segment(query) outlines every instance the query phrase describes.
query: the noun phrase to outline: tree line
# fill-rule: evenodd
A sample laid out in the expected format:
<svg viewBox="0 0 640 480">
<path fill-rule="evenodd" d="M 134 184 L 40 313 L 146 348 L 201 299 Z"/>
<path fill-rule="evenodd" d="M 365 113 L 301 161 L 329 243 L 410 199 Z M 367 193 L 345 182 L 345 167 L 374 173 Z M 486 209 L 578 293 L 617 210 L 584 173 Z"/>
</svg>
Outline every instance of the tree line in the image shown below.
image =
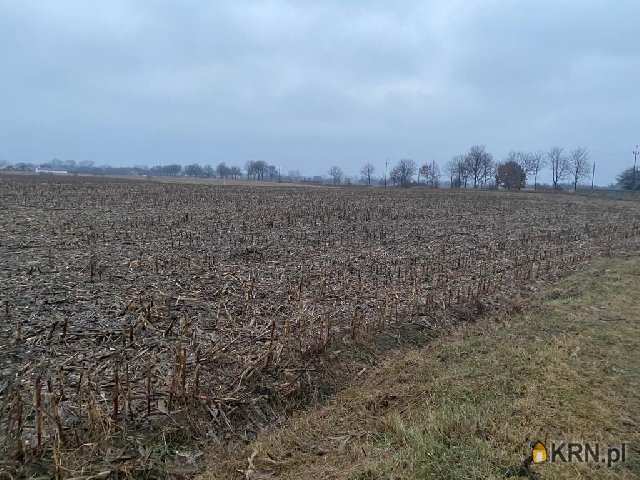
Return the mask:
<svg viewBox="0 0 640 480">
<path fill-rule="evenodd" d="M 567 180 L 576 191 L 581 181 L 595 173 L 594 165 L 589 161 L 589 154 L 586 148 L 580 147 L 567 151 L 560 147 L 553 147 L 548 152 L 539 151 L 535 152 L 511 151 L 503 161 L 496 161 L 483 145 L 474 145 L 466 153 L 455 156 L 445 164 L 444 170 L 448 175 L 448 182 L 451 188 L 492 188 L 501 187 L 511 189 L 524 188 L 528 183 L 533 185 L 534 189 L 538 189 L 538 178 L 542 171 L 548 168 L 551 174 L 553 189 L 559 189 Z M 367 185 L 379 184 L 407 187 L 414 185 L 424 185 L 436 188 L 440 186 L 442 177 L 438 163 L 431 161 L 418 165 L 413 159 L 401 159 L 387 171 L 388 164 L 385 164 L 384 176 L 375 177 L 376 170 L 373 164 L 368 162 L 363 165 L 360 171 L 360 182 Z M 332 184 L 342 184 L 345 177 L 340 166 L 333 166 L 327 171 Z"/>
<path fill-rule="evenodd" d="M 564 182 L 569 181 L 575 191 L 581 181 L 587 178 L 594 173 L 593 166 L 589 159 L 588 151 L 584 147 L 579 147 L 567 152 L 561 147 L 553 147 L 546 152 L 540 151 L 533 152 L 517 151 L 511 151 L 502 162 L 495 162 L 491 154 L 487 152 L 484 146 L 473 146 L 467 154 L 454 157 L 447 165 L 451 185 L 458 188 L 472 186 L 473 188 L 484 187 L 490 184 L 511 189 L 519 189 L 525 187 L 528 181 L 537 190 L 539 174 L 548 167 L 550 170 L 553 189 L 560 189 Z"/>
<path fill-rule="evenodd" d="M 0 167 L 6 170 L 27 172 L 32 171 L 51 171 L 75 174 L 158 176 L 168 177 L 187 176 L 206 178 L 239 179 L 245 175 L 244 171 L 238 166 L 228 165 L 224 162 L 218 163 L 215 167 L 211 165 L 201 165 L 197 163 L 182 165 L 174 163 L 149 167 L 145 166 L 124 167 L 106 166 L 97 166 L 91 161 L 62 160 L 55 158 L 50 161 L 38 164 L 23 162 L 12 164 L 5 162 L 0 162 Z M 246 171 L 247 178 L 259 180 L 273 180 L 278 178 L 278 168 L 261 161 L 247 162 Z"/>
<path fill-rule="evenodd" d="M 386 161 L 384 171 L 377 175 L 376 167 L 370 162 L 365 163 L 360 170 L 360 178 L 355 182 L 343 172 L 341 167 L 334 165 L 328 171 L 328 178 L 323 176 L 305 177 L 295 169 L 282 175 L 279 168 L 264 161 L 248 161 L 244 169 L 221 162 L 214 166 L 195 163 L 185 165 L 171 164 L 148 167 L 143 166 L 127 167 L 95 166 L 92 161 L 54 160 L 40 164 L 0 162 L 0 169 L 19 171 L 51 170 L 75 173 L 114 175 L 187 176 L 207 178 L 234 179 L 244 178 L 257 181 L 282 181 L 320 183 L 328 182 L 335 185 L 358 183 L 369 185 L 408 187 L 415 184 L 435 188 L 442 186 L 440 165 L 435 161 L 428 161 L 420 164 L 406 157 L 390 166 Z M 511 151 L 502 161 L 498 161 L 481 145 L 474 145 L 466 153 L 455 156 L 444 165 L 445 181 L 452 188 L 495 188 L 520 189 L 531 184 L 535 190 L 539 185 L 538 179 L 542 172 L 549 172 L 553 189 L 559 189 L 568 183 L 575 191 L 581 182 L 590 177 L 592 185 L 595 174 L 595 164 L 591 162 L 588 150 L 582 146 L 569 150 L 555 146 L 546 151 Z M 640 180 L 635 164 L 633 168 L 626 169 L 617 178 L 618 186 L 624 189 L 640 190 Z"/>
</svg>

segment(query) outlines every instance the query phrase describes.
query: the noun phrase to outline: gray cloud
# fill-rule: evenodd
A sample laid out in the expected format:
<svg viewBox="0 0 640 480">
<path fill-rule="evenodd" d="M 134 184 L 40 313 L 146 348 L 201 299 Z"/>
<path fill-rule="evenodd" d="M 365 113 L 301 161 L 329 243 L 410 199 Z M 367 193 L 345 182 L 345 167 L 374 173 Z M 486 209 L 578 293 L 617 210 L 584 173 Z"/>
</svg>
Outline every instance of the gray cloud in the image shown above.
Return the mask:
<svg viewBox="0 0 640 480">
<path fill-rule="evenodd" d="M 545 149 L 554 144 L 589 147 L 603 183 L 612 181 L 616 173 L 630 163 L 632 146 L 636 141 L 640 102 L 636 85 L 640 76 L 640 44 L 637 40 L 640 3 L 628 0 L 524 1 L 470 0 L 388 2 L 375 0 L 358 2 L 330 1 L 164 1 L 0 0 L 0 43 L 2 50 L 0 104 L 0 157 L 17 160 L 44 160 L 56 157 L 116 164 L 225 161 L 241 164 L 250 159 L 260 159 L 311 173 L 324 173 L 335 162 L 354 173 L 364 160 L 383 165 L 385 158 L 412 157 L 419 161 L 435 159 L 442 163 L 474 143 L 483 143 L 500 159 L 511 149 Z"/>
</svg>

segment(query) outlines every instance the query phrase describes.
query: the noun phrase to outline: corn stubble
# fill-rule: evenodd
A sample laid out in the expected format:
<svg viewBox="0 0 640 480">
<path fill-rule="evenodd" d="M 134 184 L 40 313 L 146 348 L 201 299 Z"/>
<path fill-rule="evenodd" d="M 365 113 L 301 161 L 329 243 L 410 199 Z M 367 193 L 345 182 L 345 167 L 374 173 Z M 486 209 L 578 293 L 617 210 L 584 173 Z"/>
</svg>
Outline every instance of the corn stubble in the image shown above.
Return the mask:
<svg viewBox="0 0 640 480">
<path fill-rule="evenodd" d="M 198 440 L 217 441 L 250 437 L 283 411 L 321 397 L 337 363 L 350 361 L 347 353 L 412 324 L 426 330 L 440 329 L 496 309 L 513 307 L 515 298 L 593 258 L 637 249 L 640 232 L 640 208 L 636 203 L 596 200 L 562 195 L 432 191 L 228 187 L 76 178 L 1 177 L 0 197 L 6 208 L 1 220 L 0 271 L 3 301 L 0 344 L 1 456 L 6 459 L 0 466 L 17 473 L 23 465 L 43 464 L 57 478 L 112 471 L 128 474 L 158 468 L 158 455 L 148 446 Z"/>
</svg>

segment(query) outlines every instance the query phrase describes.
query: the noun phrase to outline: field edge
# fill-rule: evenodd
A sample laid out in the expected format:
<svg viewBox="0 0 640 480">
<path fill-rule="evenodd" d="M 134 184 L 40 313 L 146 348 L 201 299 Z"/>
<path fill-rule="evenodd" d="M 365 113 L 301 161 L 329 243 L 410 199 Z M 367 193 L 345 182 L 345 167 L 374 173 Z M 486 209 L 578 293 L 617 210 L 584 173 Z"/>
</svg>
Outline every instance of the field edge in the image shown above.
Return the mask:
<svg viewBox="0 0 640 480">
<path fill-rule="evenodd" d="M 296 414 L 282 428 L 260 435 L 257 441 L 230 455 L 214 449 L 208 455 L 209 468 L 200 478 L 204 480 L 227 478 L 265 479 L 269 478 L 378 479 L 411 478 L 499 478 L 523 476 L 533 478 L 635 478 L 640 475 L 639 426 L 640 401 L 635 393 L 640 385 L 640 300 L 640 269 L 640 257 L 594 260 L 589 266 L 547 287 L 533 306 L 516 315 L 489 316 L 473 324 L 466 324 L 420 348 L 391 357 L 372 371 L 357 385 L 346 389 L 327 405 Z M 605 444 L 631 443 L 627 463 L 609 469 L 597 464 L 550 464 L 522 467 L 529 453 L 528 444 L 534 439 L 599 441 Z"/>
</svg>

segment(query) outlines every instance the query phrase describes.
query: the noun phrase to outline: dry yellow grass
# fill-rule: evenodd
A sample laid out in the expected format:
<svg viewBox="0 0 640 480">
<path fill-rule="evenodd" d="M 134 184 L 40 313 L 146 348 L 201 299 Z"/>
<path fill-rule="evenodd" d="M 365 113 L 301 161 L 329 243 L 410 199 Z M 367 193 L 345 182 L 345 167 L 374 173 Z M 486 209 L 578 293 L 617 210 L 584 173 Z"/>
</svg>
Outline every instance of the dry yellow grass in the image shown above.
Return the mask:
<svg viewBox="0 0 640 480">
<path fill-rule="evenodd" d="M 202 477 L 207 480 L 236 478 L 265 479 L 489 479 L 516 477 L 574 479 L 631 479 L 640 476 L 640 396 L 640 258 L 600 260 L 547 291 L 534 308 L 512 317 L 488 318 L 464 327 L 420 350 L 394 356 L 352 388 L 345 390 L 331 404 L 294 416 L 285 427 L 259 437 L 257 441 L 238 452 L 212 454 L 208 471 Z M 532 466 L 529 472 L 520 467 L 529 452 L 528 441 L 542 439 L 599 441 L 607 445 L 628 442 L 627 462 L 610 469 L 600 464 L 545 464 Z"/>
</svg>

